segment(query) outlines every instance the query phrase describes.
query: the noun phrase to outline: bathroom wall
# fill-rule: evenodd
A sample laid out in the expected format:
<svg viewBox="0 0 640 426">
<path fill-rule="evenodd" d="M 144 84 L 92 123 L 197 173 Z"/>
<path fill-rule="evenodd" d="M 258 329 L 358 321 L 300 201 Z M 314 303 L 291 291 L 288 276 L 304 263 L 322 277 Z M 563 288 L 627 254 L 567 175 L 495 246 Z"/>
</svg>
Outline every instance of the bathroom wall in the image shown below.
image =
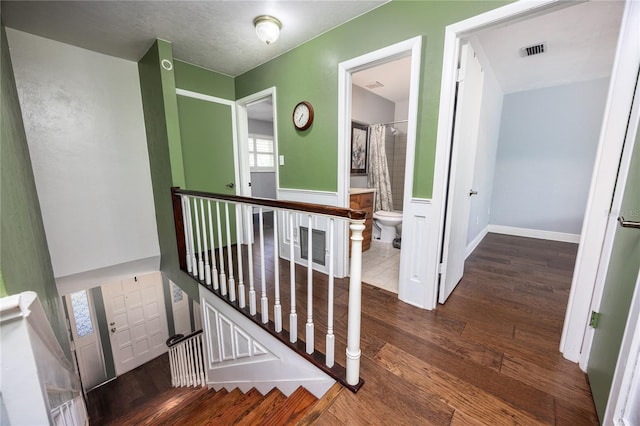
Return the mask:
<svg viewBox="0 0 640 426">
<path fill-rule="evenodd" d="M 390 122 L 394 120 L 395 107 L 394 103 L 371 92 L 358 86 L 353 85 L 352 88 L 352 120 L 360 123 L 369 124 L 373 124 Z M 350 187 L 367 188 L 367 177 L 362 175 L 351 175 Z M 386 147 L 393 145 L 389 141 Z"/>
</svg>

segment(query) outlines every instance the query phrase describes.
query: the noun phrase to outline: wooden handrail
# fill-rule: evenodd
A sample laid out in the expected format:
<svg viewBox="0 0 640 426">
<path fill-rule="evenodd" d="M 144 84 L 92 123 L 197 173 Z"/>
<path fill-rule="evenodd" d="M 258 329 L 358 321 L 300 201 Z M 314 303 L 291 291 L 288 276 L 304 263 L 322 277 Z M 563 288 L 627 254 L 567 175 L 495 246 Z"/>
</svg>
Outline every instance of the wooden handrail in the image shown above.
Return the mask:
<svg viewBox="0 0 640 426">
<path fill-rule="evenodd" d="M 174 340 L 171 337 L 167 342 L 167 347 L 171 348 L 172 347 L 184 341 L 197 335 L 202 334 L 203 330 L 201 329 L 196 331 L 195 331 L 185 336 L 183 336 Z"/>
<path fill-rule="evenodd" d="M 172 194 L 188 195 L 205 198 L 210 198 L 227 201 L 235 203 L 284 209 L 330 216 L 354 220 L 364 220 L 366 217 L 366 212 L 364 211 L 319 204 L 308 203 L 270 199 L 213 193 L 182 189 L 175 187 L 171 187 Z"/>
</svg>

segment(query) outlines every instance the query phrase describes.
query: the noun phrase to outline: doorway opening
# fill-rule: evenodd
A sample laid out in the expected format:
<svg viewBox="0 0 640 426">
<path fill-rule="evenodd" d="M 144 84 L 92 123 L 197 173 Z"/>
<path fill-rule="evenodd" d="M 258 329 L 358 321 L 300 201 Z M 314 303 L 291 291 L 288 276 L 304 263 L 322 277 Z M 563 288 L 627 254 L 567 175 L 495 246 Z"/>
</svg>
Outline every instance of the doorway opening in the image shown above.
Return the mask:
<svg viewBox="0 0 640 426">
<path fill-rule="evenodd" d="M 402 300 L 406 289 L 402 267 L 402 237 L 413 232 L 413 223 L 403 223 L 404 213 L 412 199 L 421 47 L 421 37 L 416 37 L 339 64 L 338 204 L 342 206 L 363 209 L 370 215 L 365 223 L 363 250 L 363 281 L 397 293 Z M 379 214 L 395 214 L 400 219 L 388 224 L 379 219 Z M 344 265 L 348 264 L 348 238 L 344 238 Z"/>
</svg>

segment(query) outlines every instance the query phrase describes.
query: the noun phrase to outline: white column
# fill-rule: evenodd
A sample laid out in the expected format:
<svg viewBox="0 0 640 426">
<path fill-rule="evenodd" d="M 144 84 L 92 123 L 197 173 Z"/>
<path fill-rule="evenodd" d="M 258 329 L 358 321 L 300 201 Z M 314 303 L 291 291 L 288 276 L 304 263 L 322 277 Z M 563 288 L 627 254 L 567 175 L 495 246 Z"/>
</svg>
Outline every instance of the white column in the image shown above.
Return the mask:
<svg viewBox="0 0 640 426">
<path fill-rule="evenodd" d="M 306 334 L 306 351 L 309 355 L 314 352 L 314 338 L 313 307 L 313 276 L 312 243 L 312 216 L 308 214 L 307 243 L 307 300 L 307 311 Z"/>
<path fill-rule="evenodd" d="M 228 270 L 228 277 L 229 297 L 232 302 L 236 300 L 236 295 L 235 282 L 233 270 L 233 253 L 231 237 L 230 228 L 230 221 L 228 203 L 225 203 L 226 232 L 227 242 L 227 248 Z"/>
<path fill-rule="evenodd" d="M 274 226 L 273 230 L 274 258 L 274 287 L 275 291 L 274 310 L 274 315 L 275 331 L 279 333 L 282 331 L 282 315 L 280 299 L 279 267 L 279 253 L 278 218 L 278 210 L 274 210 L 273 213 Z"/>
<path fill-rule="evenodd" d="M 210 245 L 211 249 L 211 276 L 214 290 L 219 290 L 219 280 L 215 257 L 215 242 L 213 230 L 212 216 L 211 205 L 211 200 L 207 200 L 208 206 L 207 212 L 208 214 L 209 236 Z"/>
<path fill-rule="evenodd" d="M 249 282 L 249 298 L 250 314 L 255 316 L 256 312 L 256 294 L 254 282 L 253 248 L 253 238 L 254 234 L 253 223 L 253 206 L 248 204 L 247 209 L 247 219 L 248 229 L 247 233 L 248 239 L 248 260 Z"/>
<path fill-rule="evenodd" d="M 198 209 L 198 198 L 193 199 L 194 214 L 196 229 L 196 234 L 198 251 L 197 255 L 198 261 L 198 271 L 197 276 L 200 281 L 204 281 L 204 265 L 202 253 L 202 245 L 200 229 L 200 219 Z"/>
<path fill-rule="evenodd" d="M 291 307 L 289 319 L 289 324 L 290 342 L 295 343 L 297 340 L 297 324 L 296 301 L 296 291 L 295 268 L 295 252 L 294 229 L 294 221 L 295 213 L 289 211 L 289 234 L 290 242 L 289 240 L 290 268 L 290 287 Z"/>
<path fill-rule="evenodd" d="M 261 206 L 259 209 L 259 220 L 260 242 L 261 270 L 261 319 L 263 323 L 268 323 L 268 300 L 266 290 L 265 263 L 264 240 L 264 232 L 263 209 Z"/>
<path fill-rule="evenodd" d="M 347 345 L 346 354 L 346 367 L 347 383 L 351 385 L 356 385 L 359 381 L 360 358 L 361 356 L 360 343 L 361 321 L 361 287 L 362 265 L 362 244 L 363 238 L 362 233 L 365 229 L 364 220 L 352 220 L 350 225 L 351 233 L 351 256 L 350 271 L 349 294 L 348 317 Z"/>
<path fill-rule="evenodd" d="M 245 297 L 245 288 L 243 280 L 242 244 L 243 226 L 242 214 L 242 210 L 243 206 L 239 204 L 236 204 L 236 210 L 235 214 L 236 220 L 237 256 L 237 260 L 238 268 L 237 266 L 238 276 L 238 299 L 240 308 L 244 308 L 246 304 Z"/>
<path fill-rule="evenodd" d="M 200 202 L 200 208 L 202 228 L 202 235 L 204 250 L 204 254 L 205 282 L 207 285 L 211 285 L 211 269 L 209 261 L 209 254 L 207 232 L 205 217 L 204 201 L 201 197 Z"/>
<path fill-rule="evenodd" d="M 218 256 L 220 272 L 219 273 L 219 282 L 221 290 L 221 295 L 226 296 L 227 292 L 227 288 L 225 272 L 223 251 L 222 236 L 221 216 L 220 215 L 219 201 L 216 201 L 217 232 L 218 238 Z"/>
<path fill-rule="evenodd" d="M 333 331 L 334 299 L 334 219 L 330 217 L 329 222 L 329 266 L 328 285 L 327 320 L 326 351 L 326 365 L 329 367 L 333 367 L 335 360 L 335 337 Z"/>
<path fill-rule="evenodd" d="M 186 194 L 181 196 L 182 209 L 183 223 L 185 242 L 186 260 L 187 268 L 187 272 L 190 273 L 192 272 L 191 253 L 190 232 L 189 227 L 189 210 L 187 206 L 188 200 Z"/>
</svg>

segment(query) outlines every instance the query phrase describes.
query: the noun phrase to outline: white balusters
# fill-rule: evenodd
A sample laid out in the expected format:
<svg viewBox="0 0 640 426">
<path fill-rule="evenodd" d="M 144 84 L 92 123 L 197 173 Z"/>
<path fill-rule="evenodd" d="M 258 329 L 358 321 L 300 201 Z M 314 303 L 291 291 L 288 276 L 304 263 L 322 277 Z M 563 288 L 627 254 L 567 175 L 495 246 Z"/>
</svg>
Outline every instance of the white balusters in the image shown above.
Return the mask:
<svg viewBox="0 0 640 426">
<path fill-rule="evenodd" d="M 237 267 L 238 275 L 238 300 L 240 308 L 244 308 L 246 304 L 245 297 L 245 286 L 243 280 L 242 244 L 242 228 L 243 230 L 242 210 L 243 206 L 236 204 L 236 210 L 235 214 L 236 220 L 236 235 L 237 257 L 238 269 Z"/>
<path fill-rule="evenodd" d="M 204 254 L 205 282 L 207 285 L 211 285 L 211 269 L 209 261 L 208 239 L 207 236 L 205 218 L 204 200 L 200 198 L 200 208 L 202 228 L 202 236 L 204 248 Z"/>
<path fill-rule="evenodd" d="M 191 245 L 190 238 L 191 230 L 188 218 L 188 207 L 187 209 L 188 197 L 186 196 L 181 196 L 181 201 L 183 212 L 183 223 L 185 242 L 186 258 L 187 272 L 192 273 L 191 252 Z"/>
<path fill-rule="evenodd" d="M 291 305 L 289 327 L 290 342 L 294 344 L 297 340 L 297 324 L 296 301 L 296 291 L 295 268 L 295 249 L 294 226 L 294 219 L 295 215 L 293 212 L 289 212 L 289 237 L 290 239 L 289 244 L 290 274 L 290 293 Z"/>
<path fill-rule="evenodd" d="M 274 286 L 275 290 L 274 307 L 274 312 L 275 332 L 282 332 L 282 315 L 280 299 L 279 269 L 278 224 L 278 210 L 273 210 L 273 239 L 274 275 Z"/>
<path fill-rule="evenodd" d="M 174 345 L 169 348 L 169 356 L 171 379 L 172 387 L 197 386 L 206 386 L 204 365 L 203 364 L 204 359 L 202 351 L 202 334 L 196 334 Z"/>
<path fill-rule="evenodd" d="M 268 300 L 266 290 L 265 262 L 264 239 L 264 229 L 263 210 L 261 206 L 259 209 L 259 222 L 260 244 L 260 252 L 261 260 L 260 258 L 261 272 L 261 318 L 263 323 L 268 323 Z"/>
<path fill-rule="evenodd" d="M 257 315 L 257 290 L 254 278 L 256 273 L 260 273 L 260 323 L 269 324 L 269 309 L 273 309 L 273 329 L 279 334 L 288 326 L 289 341 L 294 344 L 298 339 L 296 260 L 307 268 L 306 291 L 305 351 L 309 354 L 315 353 L 315 330 L 313 298 L 314 264 L 314 246 L 319 241 L 314 238 L 314 226 L 326 232 L 327 280 L 327 327 L 325 339 L 325 365 L 330 368 L 336 364 L 335 287 L 336 246 L 341 244 L 337 230 L 347 219 L 344 213 L 334 213 L 328 209 L 326 214 L 313 214 L 302 205 L 297 209 L 291 209 L 290 204 L 277 207 L 272 203 L 231 198 L 208 196 L 199 193 L 192 195 L 180 194 L 185 247 L 182 256 L 186 257 L 186 268 L 189 273 L 232 302 L 237 302 L 237 307 L 248 310 L 251 315 Z M 347 382 L 355 387 L 359 383 L 361 303 L 362 234 L 365 220 L 350 220 L 351 246 L 348 320 L 346 358 Z M 173 386 L 185 386 L 205 384 L 204 360 L 199 335 L 169 349 Z M 280 257 L 289 255 L 289 287 L 286 286 L 286 271 L 280 280 Z M 265 234 L 265 213 L 273 211 L 273 234 Z M 283 324 L 282 297 L 291 299 L 287 325 Z M 306 232 L 296 238 L 296 228 L 306 215 Z M 259 230 L 254 235 L 253 209 L 257 209 Z M 268 288 L 272 284 L 274 293 L 273 306 L 269 307 Z M 232 219 L 236 224 L 234 235 L 236 248 L 232 243 Z M 258 272 L 253 259 L 258 256 L 260 264 Z M 306 252 L 306 259 L 300 260 L 302 252 Z M 229 202 L 236 211 L 230 213 Z M 289 242 L 281 239 L 288 234 Z M 267 265 L 273 258 L 273 268 Z M 260 240 L 257 246 L 253 235 Z M 224 202 L 224 211 L 219 204 Z"/>
<path fill-rule="evenodd" d="M 227 286 L 225 272 L 223 252 L 222 237 L 222 232 L 220 210 L 218 201 L 216 201 L 217 232 L 218 238 L 218 246 L 219 266 L 220 270 L 219 277 L 219 282 L 221 290 L 222 295 L 226 297 L 227 291 Z"/>
<path fill-rule="evenodd" d="M 314 338 L 315 340 L 313 317 L 313 272 L 312 239 L 312 225 L 313 219 L 312 215 L 308 215 L 307 246 L 307 292 L 307 311 L 306 334 L 306 351 L 309 355 L 314 352 Z"/>
<path fill-rule="evenodd" d="M 226 232 L 227 242 L 227 248 L 228 270 L 228 277 L 229 297 L 232 302 L 236 300 L 236 295 L 235 282 L 233 270 L 233 254 L 231 237 L 230 228 L 230 223 L 228 203 L 225 203 Z"/>
<path fill-rule="evenodd" d="M 256 312 L 256 293 L 254 283 L 254 276 L 253 253 L 253 238 L 254 234 L 253 223 L 253 207 L 249 205 L 247 208 L 247 219 L 248 229 L 247 233 L 248 237 L 248 258 L 249 280 L 249 298 L 250 314 L 255 316 Z"/>
<path fill-rule="evenodd" d="M 352 220 L 350 225 L 351 233 L 351 257 L 350 272 L 349 293 L 348 324 L 346 358 L 346 364 L 347 383 L 351 385 L 356 385 L 359 381 L 359 372 L 361 351 L 360 350 L 361 307 L 362 244 L 363 238 L 362 233 L 365 229 L 364 220 Z"/>
<path fill-rule="evenodd" d="M 329 264 L 328 287 L 327 325 L 326 346 L 325 353 L 326 351 L 326 365 L 329 367 L 333 367 L 335 360 L 335 337 L 333 331 L 334 287 L 334 219 L 330 217 L 329 222 Z"/>
<path fill-rule="evenodd" d="M 213 227 L 212 223 L 211 200 L 208 200 L 208 207 L 207 211 L 208 215 L 209 237 L 210 244 L 211 250 L 211 274 L 213 285 L 214 290 L 219 290 L 219 280 L 218 275 L 215 258 L 215 243 Z"/>
<path fill-rule="evenodd" d="M 200 222 L 198 210 L 198 199 L 194 198 L 193 201 L 194 215 L 196 230 L 196 234 L 198 251 L 197 255 L 198 261 L 198 271 L 197 275 L 200 281 L 204 280 L 204 265 L 202 253 L 202 247 L 200 229 Z"/>
</svg>

